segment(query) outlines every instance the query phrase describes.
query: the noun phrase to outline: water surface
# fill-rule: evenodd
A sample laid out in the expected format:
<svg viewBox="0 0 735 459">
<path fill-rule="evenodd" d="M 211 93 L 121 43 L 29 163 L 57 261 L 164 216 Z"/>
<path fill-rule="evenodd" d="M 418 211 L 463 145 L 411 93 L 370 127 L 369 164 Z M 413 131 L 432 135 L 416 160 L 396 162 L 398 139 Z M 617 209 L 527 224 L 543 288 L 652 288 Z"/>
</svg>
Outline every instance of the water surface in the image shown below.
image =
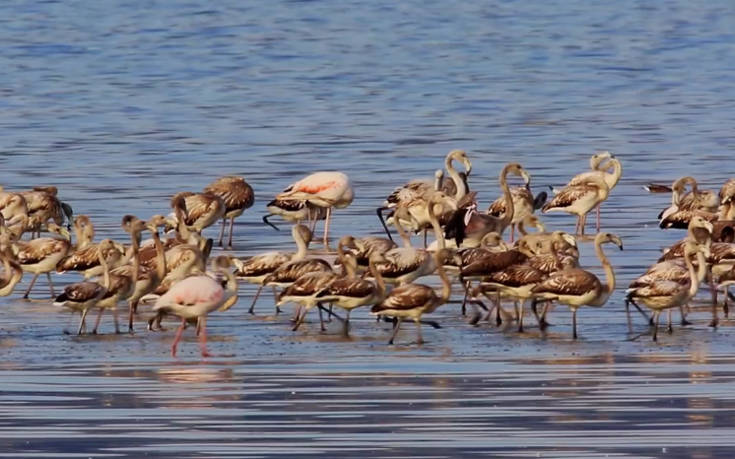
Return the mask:
<svg viewBox="0 0 735 459">
<path fill-rule="evenodd" d="M 291 333 L 287 315 L 272 317 L 270 298 L 265 296 L 254 319 L 245 311 L 255 289 L 243 284 L 238 306 L 209 320 L 212 351 L 228 356 L 201 360 L 193 336 L 187 333 L 177 360 L 168 356 L 172 332 L 114 336 L 107 321 L 100 337 L 71 337 L 61 333 L 71 320 L 47 303 L 26 303 L 14 296 L 0 300 L 0 455 L 11 457 L 270 456 L 399 456 L 444 457 L 492 452 L 507 457 L 729 457 L 734 442 L 732 322 L 711 331 L 704 304 L 692 315 L 695 324 L 651 344 L 640 316 L 628 328 L 622 304 L 623 288 L 682 233 L 657 230 L 654 217 L 670 198 L 646 194 L 640 186 L 650 181 L 667 183 L 687 173 L 713 189 L 735 174 L 732 164 L 735 93 L 731 88 L 735 47 L 733 3 L 725 1 L 519 2 L 179 2 L 101 1 L 3 2 L 0 6 L 0 184 L 11 190 L 53 183 L 78 214 L 91 214 L 100 237 L 125 238 L 118 225 L 123 214 L 149 215 L 168 212 L 168 197 L 180 190 L 198 190 L 220 174 L 243 174 L 256 190 L 256 205 L 237 221 L 234 253 L 242 256 L 288 245 L 288 231 L 275 232 L 260 224 L 266 202 L 295 179 L 313 170 L 340 169 L 351 175 L 357 195 L 352 206 L 335 214 L 335 234 L 380 234 L 373 210 L 394 187 L 413 177 L 430 177 L 451 148 L 467 149 L 474 163 L 471 183 L 484 207 L 499 194 L 497 176 L 504 162 L 519 161 L 531 172 L 536 192 L 561 183 L 587 167 L 587 158 L 596 149 L 610 149 L 623 160 L 624 177 L 603 208 L 604 227 L 624 238 L 626 251 L 610 254 L 620 286 L 605 308 L 580 311 L 580 341 L 570 341 L 570 314 L 562 307 L 553 312 L 550 332 L 543 336 L 532 325 L 525 334 L 466 324 L 455 302 L 435 313 L 444 329 L 423 331 L 428 344 L 415 347 L 412 327 L 407 325 L 396 347 L 385 346 L 390 326 L 374 322 L 364 310 L 355 314 L 352 341 L 340 338 L 337 323 L 321 335 L 314 318 L 299 333 Z M 543 218 L 550 228 L 573 230 L 573 217 L 553 214 Z M 584 265 L 601 274 L 589 243 L 582 245 Z M 46 285 L 41 279 L 33 295 L 43 299 Z M 59 283 L 76 281 L 75 275 L 63 275 Z"/>
</svg>

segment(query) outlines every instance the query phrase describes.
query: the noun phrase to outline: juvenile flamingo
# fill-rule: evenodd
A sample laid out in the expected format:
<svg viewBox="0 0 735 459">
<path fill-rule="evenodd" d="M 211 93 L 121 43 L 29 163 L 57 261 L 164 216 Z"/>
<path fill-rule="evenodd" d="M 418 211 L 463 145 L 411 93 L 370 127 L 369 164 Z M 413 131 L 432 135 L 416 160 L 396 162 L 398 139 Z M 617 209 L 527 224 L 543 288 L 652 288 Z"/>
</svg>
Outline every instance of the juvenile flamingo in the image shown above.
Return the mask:
<svg viewBox="0 0 735 459">
<path fill-rule="evenodd" d="M 225 221 L 230 218 L 228 248 L 232 248 L 232 244 L 234 219 L 242 214 L 247 209 L 253 205 L 254 199 L 254 195 L 252 187 L 245 181 L 243 177 L 233 176 L 225 176 L 216 180 L 203 189 L 204 192 L 214 194 L 221 198 L 225 205 L 225 212 L 222 221 L 222 225 L 219 238 L 219 246 L 223 248 L 223 241 L 225 230 Z"/>
</svg>

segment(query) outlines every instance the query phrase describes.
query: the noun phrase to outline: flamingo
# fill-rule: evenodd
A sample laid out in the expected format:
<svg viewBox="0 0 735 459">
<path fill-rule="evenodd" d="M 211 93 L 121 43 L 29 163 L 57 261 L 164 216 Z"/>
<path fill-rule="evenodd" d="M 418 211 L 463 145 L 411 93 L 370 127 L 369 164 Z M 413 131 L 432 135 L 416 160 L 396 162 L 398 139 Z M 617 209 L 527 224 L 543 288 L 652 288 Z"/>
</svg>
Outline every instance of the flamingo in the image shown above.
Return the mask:
<svg viewBox="0 0 735 459">
<path fill-rule="evenodd" d="M 225 230 L 225 221 L 230 218 L 228 248 L 232 249 L 232 244 L 234 219 L 242 214 L 244 211 L 252 206 L 254 201 L 254 195 L 252 187 L 245 181 L 243 177 L 233 176 L 225 176 L 216 180 L 204 188 L 203 192 L 213 194 L 221 198 L 225 205 L 225 211 L 222 222 L 218 245 L 223 248 L 223 241 Z"/>
<path fill-rule="evenodd" d="M 29 219 L 27 227 L 33 232 L 40 234 L 42 228 L 50 219 L 57 225 L 63 225 L 65 216 L 70 223 L 73 213 L 72 208 L 67 204 L 60 201 L 57 196 L 58 192 L 57 188 L 53 186 L 38 186 L 29 191 L 20 192 L 26 200 Z"/>
<path fill-rule="evenodd" d="M 248 312 L 254 315 L 254 307 L 259 296 L 264 286 L 263 282 L 266 277 L 288 262 L 302 260 L 306 257 L 312 236 L 311 232 L 305 225 L 297 224 L 292 227 L 292 235 L 297 247 L 297 252 L 293 252 L 273 251 L 253 256 L 245 260 L 234 258 L 232 261 L 236 269 L 236 276 L 250 283 L 260 284 Z M 276 297 L 275 288 L 274 289 L 274 297 Z M 277 313 L 280 311 L 276 308 Z"/>
<path fill-rule="evenodd" d="M 542 207 L 542 213 L 553 211 L 563 211 L 578 215 L 578 220 L 575 230 L 577 234 L 583 235 L 585 226 L 587 213 L 595 207 L 607 199 L 609 192 L 609 188 L 604 178 L 597 175 L 590 175 L 583 183 L 574 185 L 567 186 L 563 189 L 549 202 Z"/>
<path fill-rule="evenodd" d="M 69 239 L 70 235 L 68 231 L 53 223 L 48 223 L 48 231 L 61 235 L 63 239 L 51 237 L 47 237 L 39 238 L 28 241 L 20 241 L 16 242 L 13 249 L 16 254 L 18 262 L 21 266 L 24 272 L 30 272 L 35 274 L 29 285 L 23 297 L 27 299 L 34 284 L 39 274 L 46 273 L 52 298 L 56 296 L 54 292 L 53 285 L 50 274 L 51 271 L 55 270 L 57 263 L 65 257 L 71 246 Z"/>
<path fill-rule="evenodd" d="M 706 257 L 710 256 L 709 248 L 690 239 L 684 246 L 684 258 L 688 274 L 688 278 L 673 280 L 662 278 L 649 283 L 631 287 L 626 292 L 626 303 L 636 304 L 640 303 L 653 310 L 653 317 L 654 327 L 652 339 L 657 342 L 657 333 L 660 313 L 666 309 L 683 306 L 687 303 L 696 295 L 700 281 L 694 267 L 692 258 L 701 250 Z"/>
<path fill-rule="evenodd" d="M 569 306 L 572 312 L 573 339 L 577 339 L 576 317 L 578 308 L 582 306 L 602 307 L 607 301 L 615 288 L 615 275 L 611 265 L 601 247 L 603 243 L 613 243 L 623 250 L 623 244 L 620 238 L 616 235 L 608 233 L 597 233 L 594 242 L 595 252 L 602 265 L 606 279 L 606 283 L 601 283 L 598 277 L 586 270 L 572 267 L 554 272 L 545 280 L 532 288 L 533 297 L 537 299 L 556 300 Z"/>
<path fill-rule="evenodd" d="M 226 280 L 226 288 L 218 281 L 207 275 L 199 275 L 186 278 L 173 285 L 168 291 L 157 300 L 153 308 L 156 312 L 169 312 L 182 318 L 181 324 L 177 330 L 171 349 L 171 357 L 176 357 L 177 347 L 188 319 L 198 319 L 200 347 L 202 358 L 211 356 L 206 347 L 206 318 L 208 314 L 216 309 L 227 310 L 237 301 L 237 281 L 229 269 L 231 265 L 230 258 L 222 255 L 213 260 L 213 271 L 224 276 Z"/>
<path fill-rule="evenodd" d="M 450 212 L 457 209 L 457 205 L 468 193 L 466 178 L 471 171 L 472 165 L 465 151 L 461 150 L 451 150 L 445 158 L 445 167 L 452 180 L 443 182 L 443 171 L 439 170 L 435 171 L 435 178 L 434 182 L 427 180 L 413 180 L 402 186 L 395 189 L 387 199 L 383 202 L 383 206 L 377 209 L 377 214 L 388 236 L 392 241 L 392 237 L 382 216 L 382 210 L 393 209 L 393 215 L 388 219 L 388 223 L 397 223 L 400 217 L 400 223 L 414 231 L 419 231 L 428 227 L 430 223 L 426 209 L 431 196 L 438 192 L 448 191 L 447 196 L 453 198 L 445 200 Z M 460 161 L 465 168 L 464 178 L 453 166 L 454 161 Z"/>
<path fill-rule="evenodd" d="M 314 173 L 290 185 L 276 196 L 276 200 L 289 199 L 294 199 L 302 201 L 307 201 L 314 206 L 326 208 L 326 217 L 324 233 L 324 245 L 328 246 L 328 233 L 333 208 L 344 208 L 350 205 L 355 197 L 349 177 L 345 173 L 334 171 L 323 171 Z"/>
</svg>

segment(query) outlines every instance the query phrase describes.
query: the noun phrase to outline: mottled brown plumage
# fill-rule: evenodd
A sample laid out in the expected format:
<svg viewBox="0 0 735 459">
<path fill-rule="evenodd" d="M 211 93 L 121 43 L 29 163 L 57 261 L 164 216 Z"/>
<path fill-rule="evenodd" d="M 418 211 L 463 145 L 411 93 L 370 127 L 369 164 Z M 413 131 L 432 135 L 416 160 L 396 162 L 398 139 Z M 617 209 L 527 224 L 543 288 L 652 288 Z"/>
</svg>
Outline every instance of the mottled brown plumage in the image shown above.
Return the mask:
<svg viewBox="0 0 735 459">
<path fill-rule="evenodd" d="M 226 219 L 230 218 L 230 231 L 228 247 L 232 247 L 232 235 L 234 223 L 234 219 L 239 216 L 247 209 L 253 205 L 254 199 L 254 193 L 252 188 L 242 177 L 234 176 L 225 176 L 216 180 L 204 188 L 204 192 L 213 194 L 221 198 L 225 206 L 225 210 L 222 222 L 222 227 L 218 244 L 222 247 L 224 235 Z"/>
<path fill-rule="evenodd" d="M 324 260 L 317 258 L 293 261 L 281 266 L 275 271 L 266 277 L 263 281 L 264 285 L 286 286 L 294 282 L 303 275 L 313 272 L 332 272 L 331 265 Z"/>
<path fill-rule="evenodd" d="M 171 200 L 171 206 L 177 213 L 177 218 L 182 217 L 185 224 L 195 231 L 200 233 L 203 229 L 211 225 L 224 216 L 226 208 L 225 204 L 219 196 L 211 193 L 203 193 L 181 192 L 173 196 Z"/>
<path fill-rule="evenodd" d="M 517 250 L 512 249 L 506 251 L 496 252 L 492 252 L 475 260 L 461 268 L 460 273 L 463 278 L 481 278 L 495 272 L 506 268 L 511 265 L 523 263 L 528 257 L 524 254 Z"/>
</svg>

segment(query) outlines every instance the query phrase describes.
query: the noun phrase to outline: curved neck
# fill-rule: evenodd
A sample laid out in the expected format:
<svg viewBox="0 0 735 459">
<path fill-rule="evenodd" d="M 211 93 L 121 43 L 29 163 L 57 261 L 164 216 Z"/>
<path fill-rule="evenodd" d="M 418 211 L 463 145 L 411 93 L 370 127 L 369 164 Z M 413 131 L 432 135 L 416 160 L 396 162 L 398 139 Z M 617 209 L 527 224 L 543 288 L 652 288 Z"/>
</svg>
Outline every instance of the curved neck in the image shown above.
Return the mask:
<svg viewBox="0 0 735 459">
<path fill-rule="evenodd" d="M 513 218 L 514 212 L 514 206 L 511 192 L 509 187 L 507 183 L 507 178 L 508 170 L 504 168 L 500 176 L 500 186 L 503 192 L 504 197 L 506 205 L 506 210 L 501 220 L 503 224 L 503 230 L 511 224 Z"/>
<path fill-rule="evenodd" d="M 296 228 L 296 226 L 294 227 L 292 235 L 294 239 L 297 249 L 296 253 L 293 254 L 292 259 L 294 261 L 303 259 L 306 257 L 308 250 L 308 244 L 303 238 Z"/>
<path fill-rule="evenodd" d="M 699 279 L 693 265 L 691 252 L 685 251 L 684 257 L 687 268 L 689 273 L 690 279 L 690 284 L 688 293 L 690 298 L 693 298 L 696 294 L 698 290 L 699 284 Z"/>
<path fill-rule="evenodd" d="M 151 234 L 154 242 L 154 246 L 156 250 L 156 272 L 159 282 L 164 278 L 167 272 L 166 260 L 164 248 L 159 235 L 157 227 Z"/>
<path fill-rule="evenodd" d="M 622 173 L 622 165 L 620 161 L 616 159 L 613 159 L 609 162 L 612 163 L 613 169 L 612 173 L 606 173 L 606 176 L 610 176 L 610 183 L 608 184 L 609 188 L 614 187 L 619 181 L 621 177 Z"/>
<path fill-rule="evenodd" d="M 453 159 L 450 154 L 445 160 L 445 167 L 449 175 L 455 184 L 456 190 L 454 198 L 458 201 L 466 195 L 468 191 L 466 186 L 464 182 L 459 174 L 453 166 Z"/>
<path fill-rule="evenodd" d="M 99 258 L 100 264 L 103 269 L 103 286 L 105 289 L 109 289 L 111 284 L 110 273 L 109 267 L 105 257 L 105 255 L 103 250 L 101 246 L 98 250 L 99 252 Z"/>
<path fill-rule="evenodd" d="M 436 268 L 437 273 L 439 276 L 442 283 L 442 289 L 441 298 L 443 303 L 446 303 L 449 299 L 451 295 L 451 283 L 443 267 L 442 262 L 438 257 L 439 251 L 437 251 L 435 256 Z"/>
<path fill-rule="evenodd" d="M 606 284 L 602 287 L 605 289 L 608 296 L 614 291 L 616 283 L 615 275 L 611 265 L 608 259 L 604 253 L 602 249 L 602 240 L 595 240 L 595 250 L 596 254 L 602 265 L 605 274 L 606 280 Z"/>
<path fill-rule="evenodd" d="M 696 255 L 697 261 L 697 278 L 700 283 L 705 277 L 707 269 L 706 262 L 704 255 L 701 251 L 698 250 Z"/>
<path fill-rule="evenodd" d="M 410 238 L 402 226 L 400 222 L 399 212 L 398 208 L 394 214 L 394 224 L 402 240 L 405 247 L 412 247 Z"/>
<path fill-rule="evenodd" d="M 434 205 L 441 205 L 430 200 L 428 208 L 428 214 L 433 230 L 434 230 L 436 239 L 438 243 L 439 248 L 442 249 L 446 247 L 446 243 L 443 232 L 437 218 L 434 209 Z"/>
<path fill-rule="evenodd" d="M 238 299 L 237 288 L 237 281 L 233 274 L 228 270 L 223 269 L 219 271 L 225 276 L 226 280 L 226 285 L 225 289 L 227 293 L 227 298 L 219 309 L 223 311 L 228 309 L 234 305 Z"/>
<path fill-rule="evenodd" d="M 337 252 L 338 258 L 342 267 L 344 268 L 346 276 L 351 277 L 356 277 L 356 263 L 353 255 L 345 252 L 344 247 L 341 240 L 337 247 Z"/>
<path fill-rule="evenodd" d="M 140 242 L 140 231 L 131 231 L 131 239 L 132 259 L 133 269 L 131 274 L 131 278 L 133 283 L 137 282 L 138 276 L 139 276 L 140 266 L 139 248 Z"/>
<path fill-rule="evenodd" d="M 383 278 L 376 266 L 373 258 L 371 257 L 369 260 L 369 270 L 376 283 L 378 291 L 378 298 L 384 298 L 386 293 L 386 286 Z"/>
</svg>

